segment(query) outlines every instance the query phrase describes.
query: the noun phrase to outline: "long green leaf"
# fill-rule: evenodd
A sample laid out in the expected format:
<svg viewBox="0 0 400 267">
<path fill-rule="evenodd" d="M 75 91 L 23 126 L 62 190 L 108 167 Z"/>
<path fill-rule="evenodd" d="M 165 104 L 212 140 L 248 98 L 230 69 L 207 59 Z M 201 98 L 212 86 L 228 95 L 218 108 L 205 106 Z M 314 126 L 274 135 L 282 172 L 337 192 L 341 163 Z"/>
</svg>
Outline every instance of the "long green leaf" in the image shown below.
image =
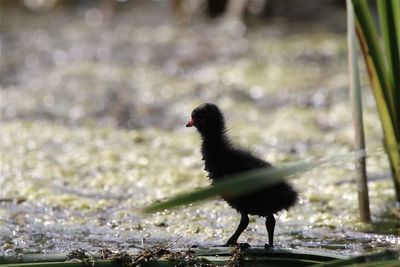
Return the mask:
<svg viewBox="0 0 400 267">
<path fill-rule="evenodd" d="M 398 55 L 400 56 L 400 18 L 400 1 L 398 0 L 393 0 L 391 1 L 392 5 L 392 13 L 394 18 L 395 26 L 396 30 L 395 31 L 396 36 L 398 45 L 397 49 L 398 51 Z M 396 89 L 400 90 L 399 88 Z"/>
<path fill-rule="evenodd" d="M 384 60 L 382 51 L 379 44 L 379 40 L 377 32 L 373 21 L 372 16 L 368 8 L 367 1 L 361 0 L 352 0 L 355 13 L 359 24 L 362 31 L 367 44 L 367 49 L 370 56 L 374 65 L 378 80 L 381 86 L 384 99 L 385 103 L 389 110 L 389 114 L 393 114 L 394 110 L 394 100 L 391 93 L 389 79 L 386 65 Z M 394 118 L 390 117 L 394 126 Z"/>
<path fill-rule="evenodd" d="M 400 140 L 400 132 L 395 129 L 399 129 L 400 101 L 399 97 L 400 87 L 400 64 L 399 51 L 398 49 L 399 45 L 396 32 L 395 13 L 400 11 L 392 9 L 394 8 L 390 0 L 381 0 L 377 1 L 380 23 L 384 46 L 384 53 L 386 60 L 389 83 L 390 83 L 390 90 L 387 91 L 393 101 L 393 113 L 392 115 L 395 125 L 394 129 L 398 140 Z M 396 22 L 399 24 L 400 20 Z"/>
<path fill-rule="evenodd" d="M 281 167 L 271 168 L 262 168 L 228 177 L 212 186 L 198 189 L 191 192 L 179 195 L 163 202 L 155 203 L 143 209 L 143 213 L 152 213 L 196 202 L 219 195 L 230 196 L 237 196 L 257 190 L 261 188 L 271 186 L 281 181 L 286 177 L 294 174 L 306 171 L 324 164 L 340 161 L 354 157 L 359 158 L 366 155 L 364 151 L 357 151 L 346 155 L 341 155 L 329 159 L 312 162 L 300 162 Z"/>
<path fill-rule="evenodd" d="M 166 209 L 199 201 L 221 194 L 225 195 L 236 196 L 250 192 L 262 187 L 266 187 L 282 181 L 283 177 L 288 176 L 301 171 L 305 171 L 316 166 L 316 163 L 299 163 L 291 166 L 279 168 L 263 168 L 229 177 L 220 182 L 218 182 L 213 186 L 199 189 L 190 193 L 180 195 L 164 202 L 154 204 L 147 207 L 143 210 L 146 213 L 150 213 Z"/>
<path fill-rule="evenodd" d="M 352 0 L 357 19 L 356 24 L 356 31 L 367 69 L 372 91 L 375 99 L 384 134 L 385 147 L 387 151 L 393 175 L 393 180 L 395 185 L 397 200 L 400 201 L 400 154 L 399 145 L 400 141 L 398 136 L 400 131 L 399 126 L 399 122 L 395 120 L 396 112 L 394 103 L 398 104 L 400 100 L 389 98 L 396 95 L 392 92 L 399 89 L 390 87 L 390 84 L 387 79 L 387 72 L 384 65 L 383 56 L 379 49 L 378 38 L 372 19 L 371 15 L 368 9 L 366 2 L 361 0 Z M 399 16 L 396 12 L 394 16 Z M 390 97 L 387 93 L 391 92 Z M 399 6 L 395 4 L 394 6 Z M 392 32 L 391 34 L 396 34 Z"/>
<path fill-rule="evenodd" d="M 390 113 L 383 94 L 383 91 L 377 77 L 376 67 L 373 63 L 367 48 L 368 45 L 364 36 L 363 31 L 360 24 L 356 22 L 356 30 L 360 45 L 368 72 L 369 77 L 372 91 L 374 96 L 383 130 L 385 147 L 389 156 L 389 159 L 393 174 L 393 177 L 395 185 L 397 198 L 400 202 L 400 152 L 398 148 L 399 144 L 400 143 L 396 140 L 396 136 L 393 122 L 391 118 Z"/>
<path fill-rule="evenodd" d="M 392 21 L 394 25 L 394 31 L 391 35 L 395 35 L 396 43 L 397 48 L 394 45 L 390 47 L 393 50 L 397 50 L 392 52 L 394 56 L 397 52 L 397 57 L 393 60 L 396 60 L 395 64 L 395 68 L 393 71 L 394 82 L 395 80 L 393 91 L 394 89 L 394 97 L 396 106 L 397 126 L 398 132 L 397 141 L 400 142 L 400 0 L 391 0 L 391 9 Z"/>
</svg>

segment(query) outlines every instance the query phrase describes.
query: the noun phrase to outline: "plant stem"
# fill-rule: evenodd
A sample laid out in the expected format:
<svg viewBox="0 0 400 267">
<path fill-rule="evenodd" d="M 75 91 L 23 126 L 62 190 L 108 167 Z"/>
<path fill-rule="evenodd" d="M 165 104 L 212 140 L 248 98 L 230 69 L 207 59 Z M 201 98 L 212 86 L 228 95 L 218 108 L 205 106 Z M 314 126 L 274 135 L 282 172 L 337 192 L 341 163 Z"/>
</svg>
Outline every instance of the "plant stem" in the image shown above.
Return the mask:
<svg viewBox="0 0 400 267">
<path fill-rule="evenodd" d="M 365 142 L 362 111 L 361 90 L 357 52 L 357 44 L 355 32 L 354 13 L 351 0 L 347 0 L 347 13 L 348 22 L 347 20 L 348 32 L 348 44 L 349 84 L 350 94 L 352 105 L 352 114 L 355 133 L 355 140 L 354 147 L 356 151 L 360 151 L 365 150 Z M 366 222 L 370 222 L 371 220 L 369 202 L 366 168 L 366 156 L 361 157 L 356 159 L 356 164 L 355 168 L 356 172 L 358 195 L 359 209 L 361 221 Z"/>
</svg>

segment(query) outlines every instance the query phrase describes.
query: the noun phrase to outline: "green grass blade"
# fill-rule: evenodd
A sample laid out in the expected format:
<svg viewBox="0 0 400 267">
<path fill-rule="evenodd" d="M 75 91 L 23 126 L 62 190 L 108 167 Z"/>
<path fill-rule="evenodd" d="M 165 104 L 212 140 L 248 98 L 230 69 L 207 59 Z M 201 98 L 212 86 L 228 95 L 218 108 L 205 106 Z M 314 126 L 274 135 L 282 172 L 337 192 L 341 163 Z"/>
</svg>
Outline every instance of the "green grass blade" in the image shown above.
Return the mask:
<svg viewBox="0 0 400 267">
<path fill-rule="evenodd" d="M 388 76 L 387 67 L 384 60 L 382 50 L 379 44 L 379 40 L 378 36 L 373 20 L 372 16 L 368 8 L 367 1 L 361 0 L 352 0 L 353 5 L 357 20 L 363 33 L 367 47 L 367 52 L 371 58 L 372 62 L 375 67 L 376 74 L 379 82 L 385 102 L 389 110 L 389 114 L 393 114 L 394 110 L 394 100 L 391 93 L 389 80 Z M 394 118 L 390 117 L 393 125 L 394 123 Z"/>
<path fill-rule="evenodd" d="M 392 19 L 394 26 L 394 30 L 393 35 L 395 35 L 397 47 L 392 47 L 392 49 L 396 49 L 397 50 L 397 54 L 395 68 L 398 70 L 393 70 L 393 74 L 395 81 L 395 87 L 393 88 L 394 92 L 394 96 L 396 107 L 396 111 L 398 126 L 397 124 L 398 132 L 399 136 L 397 136 L 397 141 L 400 142 L 400 1 L 398 0 L 392 0 L 391 3 L 391 10 L 393 19 Z"/>
<path fill-rule="evenodd" d="M 356 23 L 356 31 L 357 35 L 365 62 L 369 77 L 372 91 L 374 95 L 375 100 L 384 133 L 384 141 L 386 150 L 388 154 L 394 182 L 395 186 L 397 200 L 400 201 L 400 152 L 398 148 L 400 141 L 398 137 L 400 130 L 398 127 L 399 122 L 394 121 L 395 112 L 394 102 L 391 102 L 387 94 L 388 91 L 393 91 L 388 82 L 382 82 L 381 76 L 379 78 L 379 73 L 385 72 L 382 60 L 377 60 L 377 58 L 383 59 L 383 54 L 376 54 L 380 51 L 379 49 L 376 31 L 373 24 L 372 19 L 365 1 L 356 0 L 352 0 L 355 12 L 357 18 Z M 399 99 L 395 99 L 395 102 L 399 102 Z"/>
<path fill-rule="evenodd" d="M 261 187 L 267 187 L 283 180 L 284 177 L 294 174 L 298 172 L 305 171 L 318 165 L 315 163 L 298 163 L 291 166 L 276 168 L 262 168 L 252 171 L 228 177 L 212 186 L 196 190 L 190 193 L 180 195 L 164 202 L 154 204 L 147 207 L 143 210 L 146 213 L 151 213 L 199 201 L 221 194 L 225 195 L 236 196 L 250 192 L 260 188 Z"/>
<path fill-rule="evenodd" d="M 398 55 L 400 56 L 400 18 L 400 1 L 398 0 L 393 0 L 391 1 L 392 7 L 392 12 L 394 19 L 396 31 L 395 30 L 396 34 L 397 42 L 399 44 L 398 49 Z M 398 87 L 397 89 L 399 89 Z"/>
<path fill-rule="evenodd" d="M 377 3 L 379 15 L 380 23 L 384 46 L 384 54 L 386 59 L 389 83 L 390 83 L 390 89 L 388 92 L 393 100 L 393 112 L 392 116 L 395 124 L 395 130 L 398 140 L 400 140 L 400 133 L 397 129 L 399 129 L 400 101 L 399 97 L 400 87 L 400 70 L 399 45 L 396 32 L 396 28 L 395 17 L 394 13 L 399 12 L 398 10 L 393 10 L 393 6 L 391 0 L 378 0 Z M 400 24 L 400 21 L 396 22 Z"/>
<path fill-rule="evenodd" d="M 396 139 L 396 136 L 393 122 L 391 118 L 390 113 L 383 94 L 383 91 L 377 77 L 376 69 L 368 52 L 367 46 L 360 24 L 356 22 L 356 30 L 360 45 L 364 58 L 370 81 L 372 91 L 374 96 L 384 135 L 384 143 L 389 157 L 390 165 L 392 169 L 393 176 L 396 192 L 397 199 L 400 201 L 400 161 L 399 140 Z"/>
<path fill-rule="evenodd" d="M 143 213 L 152 213 L 200 201 L 212 197 L 223 194 L 223 195 L 236 196 L 254 191 L 264 187 L 268 187 L 281 181 L 286 177 L 298 173 L 307 171 L 319 166 L 337 161 L 341 161 L 354 157 L 359 158 L 366 155 L 364 151 L 359 151 L 346 155 L 337 156 L 329 159 L 312 162 L 300 162 L 281 167 L 271 168 L 262 168 L 248 172 L 230 176 L 212 186 L 195 190 L 189 193 L 179 195 L 163 202 L 154 203 L 143 209 Z"/>
</svg>

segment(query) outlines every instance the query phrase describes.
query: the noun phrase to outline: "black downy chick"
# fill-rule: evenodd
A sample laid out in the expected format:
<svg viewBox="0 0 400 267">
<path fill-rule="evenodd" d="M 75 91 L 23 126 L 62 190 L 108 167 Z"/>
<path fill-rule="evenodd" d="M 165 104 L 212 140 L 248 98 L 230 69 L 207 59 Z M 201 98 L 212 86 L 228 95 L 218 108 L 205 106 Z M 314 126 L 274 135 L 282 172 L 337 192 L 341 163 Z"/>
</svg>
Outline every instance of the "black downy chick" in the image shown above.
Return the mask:
<svg viewBox="0 0 400 267">
<path fill-rule="evenodd" d="M 196 127 L 202 138 L 202 153 L 205 164 L 205 170 L 209 173 L 209 177 L 213 184 L 224 177 L 258 168 L 273 167 L 268 162 L 256 157 L 249 152 L 233 146 L 226 133 L 224 118 L 223 114 L 216 105 L 209 103 L 204 103 L 192 111 L 191 118 L 185 127 Z M 287 182 L 280 182 L 270 187 L 261 189 L 254 192 L 236 197 L 221 196 L 227 203 L 241 214 L 241 219 L 236 231 L 225 244 L 227 246 L 236 245 L 239 237 L 243 231 L 247 228 L 249 221 L 248 215 L 257 215 L 267 218 L 265 223 L 268 234 L 269 243 L 264 245 L 267 247 L 273 247 L 273 239 L 275 224 L 274 214 L 284 209 L 288 210 L 291 207 L 297 202 L 298 194 Z"/>
</svg>

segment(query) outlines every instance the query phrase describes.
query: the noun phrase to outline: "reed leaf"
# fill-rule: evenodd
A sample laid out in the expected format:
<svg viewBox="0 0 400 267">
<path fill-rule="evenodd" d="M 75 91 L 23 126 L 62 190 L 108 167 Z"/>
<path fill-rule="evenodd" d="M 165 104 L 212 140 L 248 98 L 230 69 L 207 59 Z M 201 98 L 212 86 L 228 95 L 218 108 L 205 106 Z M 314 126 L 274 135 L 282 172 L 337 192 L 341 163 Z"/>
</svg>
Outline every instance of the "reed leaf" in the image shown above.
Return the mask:
<svg viewBox="0 0 400 267">
<path fill-rule="evenodd" d="M 400 103 L 399 93 L 400 91 L 400 67 L 399 48 L 399 44 L 396 31 L 395 14 L 400 12 L 400 11 L 392 9 L 394 8 L 392 1 L 388 0 L 384 0 L 380 1 L 377 1 L 381 30 L 384 46 L 384 53 L 386 60 L 390 89 L 388 92 L 393 100 L 393 120 L 395 125 L 394 129 L 396 130 L 399 129 Z M 396 131 L 397 140 L 400 140 L 400 133 Z M 399 24 L 400 20 L 396 22 Z"/>
<path fill-rule="evenodd" d="M 326 164 L 331 164 L 335 162 L 356 158 L 357 159 L 366 155 L 364 150 L 349 153 L 345 155 L 336 156 L 331 158 L 317 161 L 303 161 L 286 165 L 281 167 L 267 168 L 262 168 L 243 173 L 232 175 L 217 183 L 212 186 L 201 188 L 185 194 L 181 194 L 163 202 L 156 202 L 143 209 L 143 213 L 152 213 L 189 204 L 210 198 L 221 194 L 232 197 L 252 192 L 264 187 L 269 187 L 281 181 L 285 178 L 292 175 L 310 170 L 316 167 Z"/>
<path fill-rule="evenodd" d="M 395 30 L 397 41 L 398 46 L 397 48 L 399 57 L 400 55 L 400 23 L 398 23 L 400 20 L 400 1 L 396 0 L 393 0 L 391 1 L 393 10 L 392 11 L 394 19 L 395 25 Z"/>
<path fill-rule="evenodd" d="M 159 203 L 155 203 L 147 207 L 143 211 L 146 213 L 151 213 L 199 201 L 221 194 L 225 195 L 234 196 L 245 194 L 263 187 L 267 187 L 282 181 L 284 177 L 294 174 L 298 172 L 305 171 L 318 165 L 315 163 L 298 163 L 290 166 L 278 168 L 262 168 L 239 174 L 228 177 L 222 181 L 216 183 L 212 186 L 204 188 L 198 189 L 192 192 L 179 195 L 167 201 Z"/>
<path fill-rule="evenodd" d="M 398 116 L 396 113 L 400 101 L 398 98 L 400 88 L 391 87 L 390 76 L 399 76 L 398 73 L 394 73 L 392 69 L 389 70 L 388 59 L 385 60 L 385 55 L 382 51 L 379 45 L 379 38 L 366 2 L 361 0 L 352 0 L 356 17 L 356 31 L 368 73 L 371 87 L 375 100 L 382 126 L 384 135 L 384 143 L 388 154 L 394 182 L 395 186 L 397 200 L 400 201 L 400 153 L 399 146 L 400 140 Z M 386 3 L 380 4 L 378 0 L 378 5 L 380 5 L 380 16 L 399 16 L 398 11 L 390 12 L 386 9 L 390 6 Z M 388 30 L 388 34 L 397 36 L 396 32 L 398 27 L 395 22 L 395 19 L 389 19 L 381 18 L 380 20 L 385 24 L 395 23 Z M 399 47 L 393 47 L 390 43 L 385 46 L 389 49 L 398 51 Z M 392 51 L 389 54 L 394 55 L 397 53 Z M 398 6 L 392 2 L 391 6 Z M 388 42 L 393 39 L 388 37 Z M 390 62 L 395 63 L 395 59 Z M 385 2 L 390 0 L 381 0 Z"/>
<path fill-rule="evenodd" d="M 390 114 L 392 114 L 394 110 L 394 101 L 393 97 L 391 93 L 389 79 L 387 70 L 380 46 L 377 31 L 374 24 L 372 16 L 368 8 L 367 2 L 362 0 L 354 0 L 352 1 L 358 24 L 360 25 L 359 29 L 362 29 L 363 37 L 365 40 L 367 51 L 375 68 L 376 76 L 381 87 L 383 96 L 385 102 L 388 107 Z M 394 121 L 391 123 L 394 124 Z"/>
</svg>

